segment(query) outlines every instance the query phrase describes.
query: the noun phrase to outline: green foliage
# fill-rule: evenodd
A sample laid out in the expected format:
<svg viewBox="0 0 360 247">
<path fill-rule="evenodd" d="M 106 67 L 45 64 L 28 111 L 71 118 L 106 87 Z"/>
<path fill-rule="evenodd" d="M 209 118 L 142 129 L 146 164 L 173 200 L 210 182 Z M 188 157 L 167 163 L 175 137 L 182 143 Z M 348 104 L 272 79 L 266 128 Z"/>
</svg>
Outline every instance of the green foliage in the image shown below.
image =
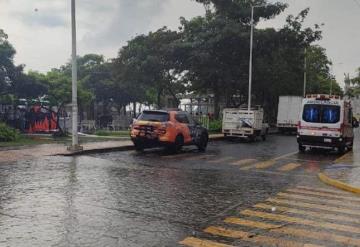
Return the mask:
<svg viewBox="0 0 360 247">
<path fill-rule="evenodd" d="M 209 132 L 212 133 L 218 133 L 222 131 L 222 121 L 221 119 L 219 120 L 211 120 L 209 123 Z"/>
<path fill-rule="evenodd" d="M 179 34 L 164 27 L 155 32 L 151 32 L 147 35 L 140 35 L 129 41 L 127 45 L 120 50 L 118 58 L 115 61 L 114 72 L 116 75 L 117 80 L 121 81 L 123 87 L 128 94 L 128 99 L 132 102 L 139 102 L 156 103 L 159 109 L 164 105 L 161 100 L 161 96 L 170 95 L 178 102 L 177 94 L 183 91 L 184 87 L 179 82 L 173 72 L 177 62 L 173 54 L 173 43 L 180 39 Z"/>
<path fill-rule="evenodd" d="M 116 59 L 106 61 L 102 55 L 88 54 L 78 58 L 78 90 L 80 111 L 95 102 L 103 102 L 106 109 L 107 104 L 117 104 L 120 109 L 134 102 L 161 107 L 165 105 L 164 98 L 171 98 L 177 108 L 180 97 L 187 93 L 198 95 L 213 95 L 214 101 L 215 117 L 219 118 L 220 104 L 225 103 L 226 107 L 237 107 L 247 102 L 248 82 L 250 23 L 250 15 L 251 5 L 262 6 L 255 9 L 255 24 L 262 20 L 274 18 L 285 10 L 287 5 L 283 3 L 264 0 L 194 0 L 206 6 L 206 14 L 189 20 L 181 18 L 179 31 L 172 31 L 165 27 L 144 35 L 138 35 L 121 48 Z M 331 86 L 335 94 L 342 94 L 341 89 L 330 72 L 331 63 L 324 49 L 312 44 L 321 39 L 320 26 L 307 27 L 303 26 L 310 9 L 305 9 L 295 16 L 289 15 L 282 28 L 254 29 L 253 86 L 252 103 L 264 106 L 270 122 L 275 119 L 278 99 L 279 95 L 302 95 L 305 55 L 308 61 L 308 93 L 329 93 Z M 15 50 L 7 40 L 7 35 L 0 29 L 0 91 L 15 98 L 48 96 L 53 105 L 62 105 L 71 102 L 71 75 L 72 67 L 70 62 L 45 74 L 30 71 L 27 75 L 23 73 L 23 66 L 16 67 L 13 63 Z M 360 83 L 360 76 L 352 81 L 357 85 Z M 221 123 L 213 122 L 214 131 Z M 303 54 L 306 47 L 307 54 Z"/>
<path fill-rule="evenodd" d="M 19 134 L 16 129 L 11 128 L 4 123 L 0 123 L 0 142 L 9 142 L 18 140 L 19 136 Z"/>
<path fill-rule="evenodd" d="M 358 68 L 357 71 L 357 75 L 355 77 L 351 78 L 347 78 L 347 80 L 350 80 L 351 87 L 348 89 L 347 94 L 347 95 L 351 97 L 355 97 L 360 95 L 360 68 Z"/>
<path fill-rule="evenodd" d="M 97 130 L 95 133 L 95 135 L 100 136 L 106 136 L 123 137 L 129 137 L 130 134 L 129 131 L 117 131 L 101 130 Z"/>
<path fill-rule="evenodd" d="M 340 86 L 336 81 L 334 77 L 330 73 L 330 68 L 332 65 L 331 61 L 327 57 L 325 49 L 317 45 L 311 46 L 307 49 L 307 82 L 308 80 L 307 89 L 307 93 L 318 94 L 329 94 L 331 90 L 333 94 L 339 95 L 343 94 L 342 90 Z"/>
<path fill-rule="evenodd" d="M 254 16 L 254 21 L 257 23 L 261 18 L 265 19 L 269 19 L 273 18 L 278 15 L 286 9 L 287 5 L 279 2 L 271 3 L 265 0 L 234 0 L 230 1 L 218 0 L 195 0 L 198 2 L 203 4 L 208 7 L 208 11 L 212 11 L 217 15 L 225 17 L 229 19 L 235 20 L 244 24 L 250 24 L 250 18 L 251 6 L 265 6 L 257 8 L 258 15 Z"/>
</svg>

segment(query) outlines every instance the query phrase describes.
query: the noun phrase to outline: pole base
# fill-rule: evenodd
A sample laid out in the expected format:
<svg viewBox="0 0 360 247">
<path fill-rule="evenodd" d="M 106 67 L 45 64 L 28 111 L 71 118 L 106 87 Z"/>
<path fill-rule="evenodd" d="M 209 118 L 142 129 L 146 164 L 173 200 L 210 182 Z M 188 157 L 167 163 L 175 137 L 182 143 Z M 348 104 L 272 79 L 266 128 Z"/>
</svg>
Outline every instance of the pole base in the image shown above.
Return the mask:
<svg viewBox="0 0 360 247">
<path fill-rule="evenodd" d="M 72 146 L 68 146 L 67 149 L 68 151 L 72 152 L 76 152 L 83 151 L 83 147 L 79 145 L 70 145 Z"/>
</svg>

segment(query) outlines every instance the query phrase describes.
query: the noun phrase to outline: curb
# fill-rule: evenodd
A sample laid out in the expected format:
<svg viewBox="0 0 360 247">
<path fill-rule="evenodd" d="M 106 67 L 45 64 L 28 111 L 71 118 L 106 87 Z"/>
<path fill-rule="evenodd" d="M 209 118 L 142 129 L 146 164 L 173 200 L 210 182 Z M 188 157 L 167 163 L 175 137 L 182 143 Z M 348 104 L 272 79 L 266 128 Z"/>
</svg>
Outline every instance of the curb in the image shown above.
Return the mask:
<svg viewBox="0 0 360 247">
<path fill-rule="evenodd" d="M 132 145 L 125 145 L 127 146 L 112 147 L 106 148 L 92 149 L 84 150 L 76 152 L 72 152 L 59 154 L 57 155 L 63 156 L 67 156 L 69 157 L 74 156 L 91 154 L 102 153 L 112 152 L 121 151 L 130 151 L 135 150 L 135 147 Z M 224 136 L 218 136 L 210 138 L 209 137 L 209 141 L 219 141 L 224 140 Z"/>
<path fill-rule="evenodd" d="M 327 176 L 323 173 L 319 173 L 318 176 L 319 179 L 324 183 L 331 186 L 335 187 L 339 189 L 357 194 L 360 194 L 360 188 L 355 187 L 348 184 L 342 182 L 338 180 L 333 179 Z"/>
<path fill-rule="evenodd" d="M 99 153 L 103 153 L 119 151 L 130 151 L 135 149 L 133 145 L 128 145 L 124 146 L 114 147 L 95 149 L 83 150 L 82 151 L 59 154 L 57 155 L 64 156 L 69 156 L 67 157 L 82 155 L 95 154 Z"/>
</svg>

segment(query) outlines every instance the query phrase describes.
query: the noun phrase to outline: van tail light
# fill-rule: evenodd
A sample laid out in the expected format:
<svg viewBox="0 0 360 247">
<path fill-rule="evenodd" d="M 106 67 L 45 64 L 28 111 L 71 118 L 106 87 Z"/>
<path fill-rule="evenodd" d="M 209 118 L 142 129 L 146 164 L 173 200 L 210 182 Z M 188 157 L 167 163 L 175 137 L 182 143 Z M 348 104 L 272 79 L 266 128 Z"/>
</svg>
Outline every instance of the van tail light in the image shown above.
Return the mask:
<svg viewBox="0 0 360 247">
<path fill-rule="evenodd" d="M 340 129 L 338 130 L 342 133 L 343 133 L 345 129 L 345 125 L 346 124 L 342 123 Z"/>
<path fill-rule="evenodd" d="M 301 129 L 301 121 L 298 121 L 298 126 L 297 124 L 298 129 Z"/>
</svg>

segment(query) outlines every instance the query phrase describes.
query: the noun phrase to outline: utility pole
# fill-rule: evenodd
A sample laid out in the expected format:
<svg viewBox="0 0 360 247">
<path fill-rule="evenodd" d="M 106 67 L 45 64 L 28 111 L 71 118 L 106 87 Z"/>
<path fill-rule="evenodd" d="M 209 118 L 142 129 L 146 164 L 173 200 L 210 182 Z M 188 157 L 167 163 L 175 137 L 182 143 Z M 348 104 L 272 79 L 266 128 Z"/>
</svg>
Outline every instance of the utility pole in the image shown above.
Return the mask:
<svg viewBox="0 0 360 247">
<path fill-rule="evenodd" d="M 251 6 L 251 21 L 250 26 L 251 24 L 250 44 L 250 49 L 249 68 L 249 80 L 248 105 L 248 112 L 252 111 L 251 110 L 251 106 L 252 88 L 252 72 L 253 54 L 253 41 L 254 23 L 254 10 L 255 6 Z"/>
<path fill-rule="evenodd" d="M 304 82 L 303 95 L 305 99 L 306 96 L 307 80 L 307 50 L 305 47 L 304 54 Z"/>
<path fill-rule="evenodd" d="M 78 136 L 78 113 L 77 90 L 77 50 L 76 27 L 76 7 L 75 0 L 71 0 L 71 25 L 72 31 L 71 29 L 72 35 L 72 145 L 68 149 L 72 151 L 78 151 L 83 149 L 80 145 L 79 147 Z"/>
</svg>

